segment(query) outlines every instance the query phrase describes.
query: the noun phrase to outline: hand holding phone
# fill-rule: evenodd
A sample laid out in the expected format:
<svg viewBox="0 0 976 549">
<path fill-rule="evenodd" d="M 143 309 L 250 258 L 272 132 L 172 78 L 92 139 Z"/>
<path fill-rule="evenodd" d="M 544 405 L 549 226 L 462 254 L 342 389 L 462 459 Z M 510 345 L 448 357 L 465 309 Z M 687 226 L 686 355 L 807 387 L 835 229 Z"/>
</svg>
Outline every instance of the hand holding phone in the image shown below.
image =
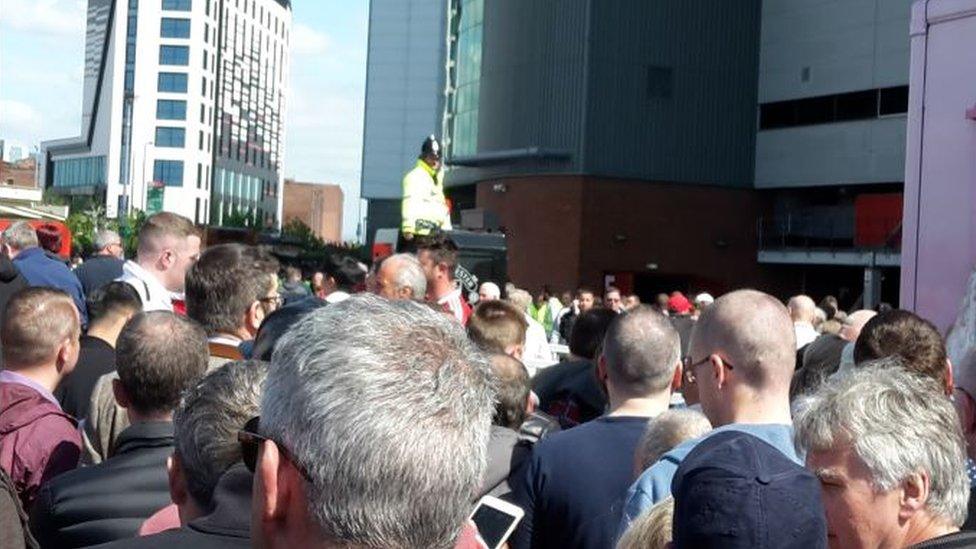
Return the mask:
<svg viewBox="0 0 976 549">
<path fill-rule="evenodd" d="M 479 502 L 471 515 L 471 519 L 477 527 L 479 535 L 489 549 L 499 549 L 508 539 L 525 513 L 520 507 L 491 496 L 484 496 Z"/>
</svg>

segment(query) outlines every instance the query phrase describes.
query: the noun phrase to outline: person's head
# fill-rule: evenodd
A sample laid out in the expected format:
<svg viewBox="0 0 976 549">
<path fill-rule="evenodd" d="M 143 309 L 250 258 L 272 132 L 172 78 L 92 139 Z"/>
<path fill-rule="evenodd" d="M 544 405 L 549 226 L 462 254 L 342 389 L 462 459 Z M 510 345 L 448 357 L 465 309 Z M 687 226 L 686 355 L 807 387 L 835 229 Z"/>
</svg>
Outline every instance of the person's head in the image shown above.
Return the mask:
<svg viewBox="0 0 976 549">
<path fill-rule="evenodd" d="M 715 298 L 710 294 L 706 292 L 703 292 L 696 295 L 694 299 L 694 307 L 699 313 L 714 302 Z"/>
<path fill-rule="evenodd" d="M 655 307 L 661 312 L 667 314 L 669 297 L 667 293 L 658 293 L 655 298 Z"/>
<path fill-rule="evenodd" d="M 598 364 L 598 375 L 606 384 L 612 406 L 633 398 L 648 398 L 668 393 L 680 386 L 681 374 L 680 362 L 681 353 L 679 336 L 667 318 L 650 308 L 638 308 L 625 315 L 619 315 L 609 326 L 604 338 L 602 352 Z"/>
<path fill-rule="evenodd" d="M 427 290 L 429 298 L 436 299 L 454 288 L 455 271 L 458 260 L 458 247 L 444 232 L 436 232 L 418 242 L 418 252 L 417 256 L 424 270 L 427 280 Z"/>
<path fill-rule="evenodd" d="M 106 342 L 114 345 L 115 340 L 125 323 L 133 316 L 142 310 L 142 304 L 141 299 L 131 284 L 119 281 L 114 281 L 97 289 L 88 295 L 86 299 L 89 321 L 89 333 L 103 338 L 108 337 L 112 339 Z"/>
<path fill-rule="evenodd" d="M 259 414 L 261 387 L 267 375 L 267 363 L 255 360 L 229 362 L 210 372 L 186 389 L 174 414 L 174 453 L 168 465 L 171 499 L 179 507 L 182 524 L 201 515 L 210 507 L 213 494 L 220 476 L 233 465 L 242 459 L 241 448 L 236 436 L 246 422 Z"/>
<path fill-rule="evenodd" d="M 62 243 L 62 237 L 59 228 L 55 225 L 49 223 L 45 223 L 38 226 L 36 229 L 39 247 L 52 254 L 57 255 L 61 253 Z"/>
<path fill-rule="evenodd" d="M 404 299 L 423 300 L 426 294 L 427 280 L 424 270 L 416 256 L 406 253 L 391 255 L 383 260 L 376 274 L 375 281 L 375 291 L 378 295 L 390 299 Z"/>
<path fill-rule="evenodd" d="M 960 419 L 963 434 L 966 440 L 967 454 L 972 458 L 976 457 L 976 349 L 970 349 L 955 367 L 953 401 Z"/>
<path fill-rule="evenodd" d="M 798 295 L 790 298 L 788 302 L 788 307 L 791 319 L 795 322 L 804 322 L 812 325 L 816 320 L 816 305 L 810 296 L 803 295 Z"/>
<path fill-rule="evenodd" d="M 693 307 L 691 302 L 680 292 L 673 292 L 668 300 L 668 311 L 673 315 L 686 315 L 691 313 Z"/>
<path fill-rule="evenodd" d="M 615 287 L 611 286 L 606 289 L 604 296 L 604 303 L 606 307 L 618 313 L 623 310 L 623 304 L 620 290 Z"/>
<path fill-rule="evenodd" d="M 877 314 L 875 311 L 862 309 L 853 312 L 845 317 L 840 332 L 837 334 L 848 342 L 856 342 L 865 324 Z"/>
<path fill-rule="evenodd" d="M 148 217 L 140 229 L 138 238 L 137 261 L 140 266 L 152 274 L 164 287 L 173 292 L 183 291 L 186 274 L 189 269 L 200 257 L 201 240 L 197 230 L 189 219 L 171 212 L 160 212 Z"/>
<path fill-rule="evenodd" d="M 649 421 L 635 452 L 634 460 L 635 472 L 635 478 L 655 463 L 666 453 L 685 441 L 697 438 L 709 432 L 712 428 L 711 424 L 705 416 L 700 412 L 691 408 L 675 408 L 666 411 Z"/>
<path fill-rule="evenodd" d="M 440 144 L 436 137 L 432 134 L 426 138 L 422 144 L 420 155 L 417 157 L 433 169 L 436 170 L 440 168 L 441 164 L 442 153 Z"/>
<path fill-rule="evenodd" d="M 673 477 L 671 488 L 675 503 L 673 523 L 673 548 L 678 549 L 705 547 L 740 548 L 767 547 L 805 549 L 826 548 L 828 528 L 817 478 L 809 471 L 786 456 L 781 450 L 750 434 L 733 430 L 713 434 L 700 441 L 683 459 Z"/>
<path fill-rule="evenodd" d="M 3 231 L 3 251 L 9 258 L 14 258 L 22 251 L 31 248 L 40 246 L 37 233 L 33 227 L 26 221 L 16 221 Z"/>
<path fill-rule="evenodd" d="M 854 347 L 854 360 L 856 365 L 886 357 L 895 356 L 899 357 L 907 368 L 932 379 L 942 386 L 946 394 L 952 394 L 952 374 L 949 365 L 945 343 L 937 328 L 930 322 L 908 311 L 902 310 L 894 310 L 874 316 L 864 325 Z"/>
<path fill-rule="evenodd" d="M 827 336 L 818 338 L 805 347 L 802 352 L 802 362 L 798 364 L 791 383 L 790 394 L 791 401 L 795 401 L 799 397 L 814 391 L 829 377 L 839 370 L 843 358 L 844 350 L 848 343 L 839 337 Z"/>
<path fill-rule="evenodd" d="M 635 519 L 621 537 L 615 549 L 668 549 L 672 540 L 672 527 L 674 507 L 674 500 L 671 496 L 656 504 L 648 511 Z"/>
<path fill-rule="evenodd" d="M 735 422 L 757 422 L 788 421 L 790 384 L 794 372 L 796 356 L 794 327 L 786 308 L 772 296 L 753 290 L 739 290 L 724 295 L 703 311 L 692 331 L 685 371 L 685 381 L 695 387 L 704 412 L 715 427 Z"/>
<path fill-rule="evenodd" d="M 467 332 L 472 341 L 485 351 L 509 355 L 521 360 L 523 354 L 528 324 L 523 313 L 510 303 L 500 300 L 494 300 L 480 303 L 474 308 L 467 324 Z"/>
<path fill-rule="evenodd" d="M 364 282 L 367 270 L 363 264 L 353 257 L 347 255 L 335 254 L 329 257 L 326 263 L 326 269 L 324 285 L 324 289 L 329 292 L 336 291 L 340 291 L 351 293 Z"/>
<path fill-rule="evenodd" d="M 795 437 L 798 449 L 806 454 L 806 464 L 820 479 L 832 545 L 854 547 L 905 547 L 930 539 L 933 530 L 957 529 L 966 520 L 969 491 L 963 438 L 955 412 L 949 400 L 941 397 L 941 387 L 931 380 L 898 366 L 898 358 L 888 358 L 832 378 L 798 407 L 795 419 Z"/>
<path fill-rule="evenodd" d="M 54 384 L 73 370 L 77 362 L 79 350 L 80 325 L 79 314 L 71 297 L 62 291 L 44 287 L 31 287 L 19 291 L 10 298 L 3 313 L 3 322 L 0 326 L 0 349 L 3 359 L 3 368 L 29 375 L 33 374 L 45 378 L 49 385 Z"/>
<path fill-rule="evenodd" d="M 576 298 L 580 312 L 587 312 L 595 306 L 595 294 L 590 288 L 582 287 L 576 291 Z"/>
<path fill-rule="evenodd" d="M 622 304 L 624 310 L 628 311 L 632 310 L 641 304 L 640 298 L 635 294 L 628 294 L 622 298 Z"/>
<path fill-rule="evenodd" d="M 182 392 L 203 375 L 208 365 L 209 355 L 206 332 L 193 321 L 169 312 L 155 311 L 135 315 L 125 326 L 120 334 L 116 345 L 118 378 L 113 383 L 113 390 L 117 403 L 127 409 L 131 422 L 168 420 L 179 402 Z"/>
<path fill-rule="evenodd" d="M 201 324 L 210 335 L 221 334 L 230 334 L 245 340 L 253 339 L 265 317 L 280 305 L 277 274 L 278 262 L 272 256 L 256 247 L 234 243 L 208 247 L 186 275 L 186 295 L 187 315 Z"/>
<path fill-rule="evenodd" d="M 485 470 L 489 430 L 494 409 L 491 371 L 487 357 L 472 344 L 456 321 L 431 307 L 411 301 L 389 301 L 366 293 L 312 312 L 291 329 L 276 347 L 262 396 L 255 463 L 255 480 L 252 504 L 252 539 L 257 547 L 307 547 L 315 545 L 386 547 L 451 547 L 466 519 Z"/>
<path fill-rule="evenodd" d="M 320 271 L 315 271 L 310 280 L 311 285 L 313 290 L 320 290 L 324 288 L 325 282 L 325 277 L 324 273 Z"/>
<path fill-rule="evenodd" d="M 96 233 L 93 241 L 96 254 L 99 255 L 113 256 L 120 259 L 124 258 L 124 248 L 121 238 L 117 232 L 107 229 L 102 229 Z"/>
<path fill-rule="evenodd" d="M 492 422 L 496 425 L 518 431 L 528 414 L 531 404 L 530 395 L 531 389 L 528 371 L 519 360 L 505 354 L 493 353 L 490 357 L 490 361 L 496 393 L 495 411 Z"/>
<path fill-rule="evenodd" d="M 551 289 L 547 285 L 543 285 L 539 292 L 536 293 L 533 297 L 535 305 L 540 308 L 546 305 L 553 296 Z"/>
<path fill-rule="evenodd" d="M 481 284 L 479 288 L 479 302 L 483 302 L 500 299 L 501 295 L 500 289 L 496 283 L 488 281 Z"/>
<path fill-rule="evenodd" d="M 518 310 L 524 313 L 529 311 L 529 309 L 532 303 L 532 296 L 528 291 L 521 289 L 514 289 L 507 297 L 507 301 Z"/>
<path fill-rule="evenodd" d="M 270 361 L 275 347 L 284 334 L 302 318 L 307 314 L 317 309 L 327 306 L 326 301 L 319 299 L 302 299 L 275 310 L 262 322 L 254 341 L 251 357 L 258 360 Z"/>
<path fill-rule="evenodd" d="M 608 327 L 617 315 L 608 309 L 596 308 L 581 313 L 573 325 L 569 340 L 569 348 L 572 355 L 584 359 L 595 359 L 602 344 Z"/>
<path fill-rule="evenodd" d="M 298 267 L 292 266 L 288 266 L 284 268 L 285 277 L 286 281 L 292 283 L 300 283 L 302 280 L 302 271 Z"/>
</svg>

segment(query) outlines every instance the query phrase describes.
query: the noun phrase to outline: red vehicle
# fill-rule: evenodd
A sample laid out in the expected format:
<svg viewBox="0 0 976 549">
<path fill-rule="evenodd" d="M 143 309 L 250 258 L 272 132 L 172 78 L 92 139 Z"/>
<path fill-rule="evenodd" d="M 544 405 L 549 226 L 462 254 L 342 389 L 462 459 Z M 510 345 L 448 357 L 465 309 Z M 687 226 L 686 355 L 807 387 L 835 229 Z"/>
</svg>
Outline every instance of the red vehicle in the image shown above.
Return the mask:
<svg viewBox="0 0 976 549">
<path fill-rule="evenodd" d="M 53 241 L 59 243 L 56 254 L 66 259 L 70 258 L 71 254 L 72 236 L 71 232 L 63 222 L 50 220 L 36 219 L 25 220 L 36 230 L 38 230 L 40 238 L 49 238 Z M 4 230 L 16 221 L 21 221 L 20 219 L 0 218 L 0 231 Z"/>
</svg>

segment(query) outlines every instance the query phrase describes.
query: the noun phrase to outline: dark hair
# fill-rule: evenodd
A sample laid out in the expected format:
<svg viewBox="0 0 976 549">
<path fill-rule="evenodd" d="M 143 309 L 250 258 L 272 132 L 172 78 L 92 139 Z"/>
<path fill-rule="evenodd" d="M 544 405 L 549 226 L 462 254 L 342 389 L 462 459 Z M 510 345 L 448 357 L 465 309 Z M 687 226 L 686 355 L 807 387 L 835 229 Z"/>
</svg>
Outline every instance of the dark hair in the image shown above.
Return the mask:
<svg viewBox="0 0 976 549">
<path fill-rule="evenodd" d="M 865 324 L 856 342 L 854 350 L 854 360 L 856 364 L 892 356 L 900 357 L 906 368 L 935 380 L 943 387 L 947 387 L 948 377 L 947 353 L 944 340 L 933 324 L 909 311 L 901 310 L 893 310 L 875 315 Z"/>
<path fill-rule="evenodd" d="M 436 231 L 427 236 L 418 237 L 417 242 L 418 256 L 420 252 L 425 251 L 429 253 L 434 263 L 439 264 L 444 263 L 448 268 L 449 275 L 453 278 L 458 261 L 458 246 L 451 240 L 447 234 L 441 231 Z"/>
<path fill-rule="evenodd" d="M 194 383 L 205 373 L 209 359 L 208 343 L 205 331 L 193 321 L 166 311 L 156 311 L 147 313 L 139 313 L 126 323 L 117 340 L 117 369 L 120 381 L 131 402 L 133 409 L 142 414 L 154 414 L 172 412 L 179 403 L 183 391 Z"/>
<path fill-rule="evenodd" d="M 572 354 L 582 358 L 591 359 L 595 357 L 610 324 L 619 314 L 608 309 L 594 308 L 583 313 L 575 320 L 570 338 L 569 346 Z"/>
<path fill-rule="evenodd" d="M 110 315 L 120 315 L 133 314 L 142 310 L 142 302 L 140 296 L 133 286 L 125 282 L 113 281 L 95 290 L 87 296 L 86 304 L 89 318 L 92 323 L 97 322 Z"/>
<path fill-rule="evenodd" d="M 207 248 L 196 263 L 188 270 L 185 284 L 187 315 L 204 326 L 209 333 L 232 332 L 239 328 L 243 317 L 254 302 L 265 297 L 271 287 L 272 281 L 278 270 L 277 260 L 259 248 L 234 243 L 214 246 Z"/>
<path fill-rule="evenodd" d="M 330 277 L 333 278 L 338 288 L 345 291 L 351 291 L 364 282 L 366 273 L 355 258 L 348 256 L 334 254 L 329 257 L 325 267 L 325 274 Z"/>
<path fill-rule="evenodd" d="M 500 300 L 490 300 L 478 304 L 472 312 L 467 325 L 467 332 L 470 339 L 481 348 L 486 351 L 505 354 L 508 346 L 524 344 L 528 325 L 523 313 L 510 303 Z"/>
<path fill-rule="evenodd" d="M 297 301 L 292 302 L 281 308 L 274 311 L 263 320 L 256 336 L 252 353 L 252 358 L 257 360 L 270 361 L 274 348 L 278 341 L 293 325 L 310 312 L 327 305 L 325 301 L 312 297 L 306 297 Z"/>
<path fill-rule="evenodd" d="M 801 395 L 814 392 L 824 381 L 838 370 L 847 341 L 837 336 L 828 334 L 820 337 L 798 351 L 797 367 L 791 381 L 790 392 L 791 401 Z"/>
<path fill-rule="evenodd" d="M 496 425 L 518 431 L 525 419 L 527 414 L 526 406 L 531 388 L 528 371 L 520 361 L 505 354 L 495 353 L 490 358 L 496 393 L 495 411 L 492 422 Z"/>
<path fill-rule="evenodd" d="M 575 293 L 575 297 L 579 297 L 580 295 L 584 293 L 588 293 L 596 297 L 596 293 L 589 287 L 583 286 L 581 286 L 576 289 Z"/>
<path fill-rule="evenodd" d="M 821 300 L 819 307 L 825 312 L 826 320 L 830 320 L 834 318 L 840 310 L 838 301 L 836 297 L 828 295 Z"/>
</svg>

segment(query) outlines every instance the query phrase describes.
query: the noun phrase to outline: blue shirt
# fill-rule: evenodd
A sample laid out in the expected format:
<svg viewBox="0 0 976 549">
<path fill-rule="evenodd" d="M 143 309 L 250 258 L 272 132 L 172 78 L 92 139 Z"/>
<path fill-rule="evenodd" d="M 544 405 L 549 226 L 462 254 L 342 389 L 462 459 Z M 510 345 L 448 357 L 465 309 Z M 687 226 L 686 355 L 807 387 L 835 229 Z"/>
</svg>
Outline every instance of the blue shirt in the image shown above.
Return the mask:
<svg viewBox="0 0 976 549">
<path fill-rule="evenodd" d="M 731 424 L 713 430 L 701 437 L 684 442 L 662 456 L 660 460 L 644 472 L 632 486 L 627 493 L 623 516 L 618 531 L 618 536 L 626 530 L 634 519 L 657 503 L 670 496 L 672 479 L 681 462 L 699 442 L 716 433 L 732 430 L 750 434 L 766 442 L 781 451 L 787 458 L 803 466 L 803 461 L 796 452 L 793 441 L 793 426 L 784 424 Z"/>
<path fill-rule="evenodd" d="M 511 498 L 524 510 L 525 515 L 509 542 L 511 549 L 540 548 L 583 548 L 604 549 L 612 547 L 623 504 L 623 496 L 633 478 L 634 452 L 648 421 L 646 417 L 603 416 L 571 429 L 550 435 L 538 443 L 520 471 L 514 472 L 510 478 L 513 491 Z"/>
<path fill-rule="evenodd" d="M 32 287 L 51 287 L 66 292 L 73 300 L 79 312 L 82 326 L 87 325 L 87 313 L 84 293 L 80 282 L 64 263 L 48 257 L 40 247 L 33 247 L 22 251 L 13 259 L 13 263 Z"/>
</svg>

